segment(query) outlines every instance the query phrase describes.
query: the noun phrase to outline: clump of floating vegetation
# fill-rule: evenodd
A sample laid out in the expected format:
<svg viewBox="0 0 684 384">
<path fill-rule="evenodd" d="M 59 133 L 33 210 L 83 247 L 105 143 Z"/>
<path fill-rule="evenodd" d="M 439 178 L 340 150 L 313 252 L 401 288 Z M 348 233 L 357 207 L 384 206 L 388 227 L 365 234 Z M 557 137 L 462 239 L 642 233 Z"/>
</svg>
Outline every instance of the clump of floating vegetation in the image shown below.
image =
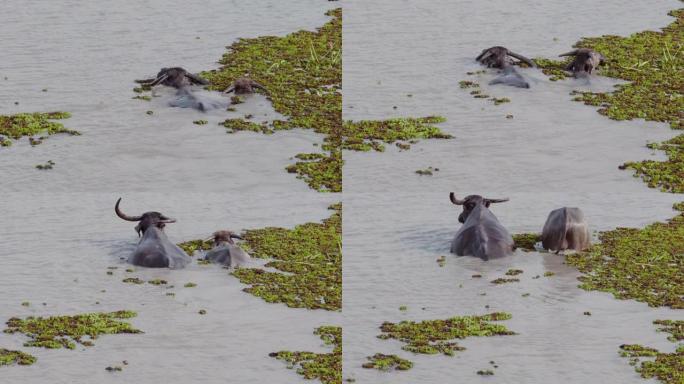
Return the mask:
<svg viewBox="0 0 684 384">
<path fill-rule="evenodd" d="M 288 362 L 290 364 L 289 368 L 297 368 L 297 373 L 308 379 L 317 379 L 324 384 L 338 384 L 342 382 L 342 328 L 334 326 L 323 326 L 315 329 L 314 334 L 319 335 L 325 344 L 333 347 L 332 353 L 316 353 L 303 351 L 280 351 L 269 354 L 271 357 Z"/>
<path fill-rule="evenodd" d="M 213 249 L 213 240 L 192 240 L 177 244 L 180 248 L 188 254 L 188 255 L 193 256 L 196 251 L 205 251 Z"/>
<path fill-rule="evenodd" d="M 628 162 L 620 166 L 621 170 L 629 168 L 635 170 L 635 176 L 639 176 L 652 188 L 660 188 L 663 192 L 680 193 L 684 193 L 684 135 L 680 135 L 661 143 L 652 143 L 647 146 L 650 148 L 664 151 L 668 158 L 666 161 L 645 160 L 636 162 Z"/>
<path fill-rule="evenodd" d="M 29 354 L 19 351 L 11 350 L 0 348 L 0 366 L 17 364 L 20 365 L 31 365 L 36 362 L 37 359 L 33 356 Z"/>
<path fill-rule="evenodd" d="M 160 279 L 152 279 L 154 280 L 149 280 L 148 283 L 154 285 L 166 285 L 168 282 L 166 280 Z"/>
<path fill-rule="evenodd" d="M 125 278 L 121 281 L 125 283 L 136 284 L 142 284 L 145 282 L 139 278 L 135 277 L 128 277 L 130 278 Z"/>
<path fill-rule="evenodd" d="M 193 282 L 189 282 L 183 285 L 185 286 L 183 287 L 188 288 L 192 288 L 197 286 L 197 284 Z"/>
<path fill-rule="evenodd" d="M 118 320 L 131 318 L 136 316 L 136 312 L 123 310 L 109 313 L 89 313 L 71 316 L 31 317 L 24 319 L 14 317 L 7 320 L 7 327 L 3 332 L 8 333 L 21 333 L 31 338 L 24 346 L 31 347 L 42 347 L 54 349 L 63 348 L 74 349 L 78 343 L 84 346 L 92 346 L 94 339 L 103 334 L 142 333 L 140 330 L 133 328 L 131 324 Z M 88 339 L 83 338 L 88 335 Z"/>
<path fill-rule="evenodd" d="M 428 167 L 428 168 L 421 170 L 416 170 L 415 173 L 422 176 L 432 176 L 433 174 L 433 172 L 438 172 L 439 170 L 439 168 Z"/>
<path fill-rule="evenodd" d="M 494 321 L 507 320 L 511 318 L 510 313 L 496 312 L 487 315 L 454 317 L 443 320 L 425 320 L 420 322 L 404 321 L 397 323 L 384 322 L 380 328 L 383 333 L 377 336 L 381 339 L 396 339 L 407 344 L 401 348 L 414 353 L 429 354 L 436 354 L 441 353 L 452 356 L 455 351 L 461 351 L 465 349 L 452 340 L 470 337 L 483 337 L 499 335 L 515 335 L 503 325 L 490 323 Z"/>
<path fill-rule="evenodd" d="M 582 283 L 580 287 L 587 290 L 598 290 L 612 293 L 617 299 L 633 299 L 647 303 L 652 307 L 667 306 L 677 309 L 684 309 L 684 276 L 681 272 L 684 268 L 684 215 L 681 214 L 666 222 L 657 222 L 642 229 L 628 228 L 620 228 L 610 231 L 602 232 L 599 236 L 601 243 L 592 246 L 588 251 L 567 255 L 567 263 L 578 268 L 584 275 L 579 278 Z M 674 207 L 681 209 L 681 204 Z"/>
<path fill-rule="evenodd" d="M 207 120 L 199 119 L 201 120 L 197 120 L 193 121 L 193 124 L 198 125 L 204 125 L 208 124 L 208 121 Z"/>
<path fill-rule="evenodd" d="M 253 257 L 273 259 L 266 266 L 286 273 L 264 271 L 263 269 L 249 268 L 238 269 L 232 272 L 241 282 L 251 285 L 244 290 L 269 302 L 276 303 L 283 303 L 290 307 L 316 309 L 337 310 L 341 308 L 342 271 L 341 266 L 341 203 L 330 207 L 335 212 L 321 223 L 308 223 L 297 226 L 293 229 L 271 227 L 262 229 L 248 230 L 243 234 L 245 241 L 243 245 Z"/>
<path fill-rule="evenodd" d="M 413 366 L 413 362 L 406 359 L 400 358 L 399 356 L 392 354 L 393 355 L 388 355 L 380 353 L 377 353 L 372 356 L 367 357 L 368 362 L 362 365 L 363 368 L 372 369 L 376 369 L 381 371 L 402 370 L 410 370 Z"/>
<path fill-rule="evenodd" d="M 535 250 L 535 244 L 541 240 L 541 235 L 534 233 L 523 233 L 521 234 L 515 234 L 512 236 L 514 241 L 514 248 L 529 252 Z"/>
<path fill-rule="evenodd" d="M 37 169 L 42 170 L 46 170 L 53 169 L 55 162 L 51 160 L 49 160 L 44 164 L 39 164 L 34 167 Z"/>
<path fill-rule="evenodd" d="M 12 142 L 10 139 L 17 140 L 25 136 L 31 136 L 46 133 L 50 135 L 63 133 L 71 135 L 81 135 L 78 131 L 65 128 L 62 124 L 50 120 L 66 119 L 72 116 L 66 112 L 50 112 L 48 113 L 23 113 L 11 115 L 0 115 L 0 146 L 11 146 Z M 45 138 L 43 136 L 40 141 Z M 37 144 L 37 141 L 32 142 Z"/>
<path fill-rule="evenodd" d="M 446 121 L 446 119 L 440 116 L 429 116 L 420 118 L 397 118 L 378 121 L 371 120 L 363 121 L 346 121 L 344 124 L 343 134 L 344 138 L 343 149 L 362 151 L 368 151 L 372 150 L 381 151 L 385 149 L 383 143 L 391 144 L 400 141 L 406 141 L 418 139 L 448 139 L 453 137 L 444 133 L 437 127 L 433 125 Z"/>
<path fill-rule="evenodd" d="M 228 133 L 233 133 L 241 131 L 248 131 L 259 132 L 265 134 L 271 134 L 275 132 L 267 123 L 259 124 L 241 119 L 237 118 L 235 119 L 227 119 L 221 123 L 224 127 L 228 128 Z"/>
<path fill-rule="evenodd" d="M 519 269 L 509 269 L 505 274 L 505 275 L 512 276 L 516 276 L 521 274 L 525 272 L 524 271 Z"/>
<path fill-rule="evenodd" d="M 621 351 L 620 354 L 624 357 L 630 357 L 630 365 L 637 365 L 636 370 L 643 378 L 648 379 L 655 378 L 664 383 L 669 384 L 678 384 L 684 382 L 684 345 L 679 345 L 675 352 L 669 353 L 660 352 L 656 349 L 633 344 L 627 344 L 620 346 Z M 654 324 L 663 326 L 658 330 L 670 333 L 672 334 L 668 339 L 674 342 L 684 340 L 684 335 L 682 331 L 684 328 L 684 321 L 678 320 L 655 320 Z M 641 358 L 650 358 L 642 362 Z"/>
<path fill-rule="evenodd" d="M 502 284 L 517 282 L 521 281 L 517 278 L 498 278 L 496 279 L 491 281 L 491 283 L 499 285 Z"/>
</svg>

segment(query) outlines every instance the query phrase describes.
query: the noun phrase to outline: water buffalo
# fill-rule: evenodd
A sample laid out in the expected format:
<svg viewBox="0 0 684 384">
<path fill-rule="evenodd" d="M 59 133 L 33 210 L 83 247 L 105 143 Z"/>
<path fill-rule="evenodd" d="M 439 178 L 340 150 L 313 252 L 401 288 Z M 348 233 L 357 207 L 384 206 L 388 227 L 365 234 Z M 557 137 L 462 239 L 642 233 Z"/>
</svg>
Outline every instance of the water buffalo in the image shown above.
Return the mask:
<svg viewBox="0 0 684 384">
<path fill-rule="evenodd" d="M 194 74 L 190 73 L 182 67 L 173 67 L 171 68 L 162 68 L 158 73 L 156 78 L 140 80 L 134 80 L 138 83 L 149 86 L 155 86 L 159 84 L 173 87 L 177 89 L 192 85 L 192 84 L 205 85 L 209 84 L 208 81 Z"/>
<path fill-rule="evenodd" d="M 489 68 L 494 68 L 503 69 L 506 67 L 514 64 L 513 58 L 517 59 L 531 67 L 536 67 L 535 63 L 531 60 L 519 54 L 513 52 L 502 46 L 495 46 L 484 50 L 477 56 L 476 60 Z"/>
<path fill-rule="evenodd" d="M 559 55 L 559 57 L 570 56 L 574 56 L 574 60 L 567 65 L 566 70 L 571 71 L 577 77 L 583 75 L 590 75 L 594 69 L 605 62 L 605 57 L 601 54 L 591 49 L 585 48 L 581 48 Z"/>
<path fill-rule="evenodd" d="M 512 237 L 488 208 L 490 204 L 508 201 L 508 199 L 490 199 L 477 195 L 470 195 L 462 200 L 457 199 L 452 191 L 449 198 L 454 205 L 463 205 L 463 210 L 458 219 L 463 224 L 454 237 L 451 247 L 451 252 L 461 256 L 467 255 L 478 257 L 485 260 L 503 257 L 512 253 L 514 243 Z"/>
<path fill-rule="evenodd" d="M 255 89 L 259 89 L 268 92 L 266 88 L 257 82 L 247 77 L 241 77 L 236 79 L 230 87 L 223 92 L 228 93 L 233 92 L 237 95 L 244 94 L 253 94 Z"/>
<path fill-rule="evenodd" d="M 578 208 L 563 207 L 550 212 L 542 231 L 542 242 L 543 248 L 559 253 L 562 250 L 570 249 L 580 251 L 587 249 L 590 245 L 590 233 L 582 211 Z"/>
<path fill-rule="evenodd" d="M 135 265 L 154 268 L 160 268 L 167 267 L 175 269 L 184 267 L 192 260 L 184 251 L 174 244 L 170 242 L 163 230 L 166 224 L 177 221 L 158 212 L 146 212 L 140 216 L 129 216 L 120 211 L 119 205 L 122 198 L 119 198 L 115 205 L 115 212 L 122 220 L 139 222 L 135 228 L 141 238 L 133 254 L 129 257 L 128 262 Z"/>
<path fill-rule="evenodd" d="M 233 238 L 243 240 L 242 237 L 227 230 L 223 230 L 217 231 L 212 235 L 214 242 L 214 248 L 207 252 L 204 259 L 217 263 L 230 267 L 234 267 L 243 265 L 249 262 L 250 257 L 247 253 L 234 243 Z"/>
</svg>

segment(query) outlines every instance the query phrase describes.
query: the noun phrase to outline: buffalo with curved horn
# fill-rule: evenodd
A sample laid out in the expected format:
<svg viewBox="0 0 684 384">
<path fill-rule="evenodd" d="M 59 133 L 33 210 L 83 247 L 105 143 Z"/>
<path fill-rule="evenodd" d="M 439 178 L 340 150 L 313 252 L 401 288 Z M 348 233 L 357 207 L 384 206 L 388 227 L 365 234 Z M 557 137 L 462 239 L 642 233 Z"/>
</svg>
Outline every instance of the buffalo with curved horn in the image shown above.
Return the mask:
<svg viewBox="0 0 684 384">
<path fill-rule="evenodd" d="M 158 212 L 146 212 L 139 216 L 130 216 L 123 213 L 119 207 L 122 198 L 119 198 L 115 205 L 115 211 L 118 217 L 124 220 L 138 222 L 135 228 L 136 231 L 141 238 L 135 250 L 128 260 L 129 263 L 139 266 L 155 268 L 160 268 L 167 267 L 176 269 L 185 267 L 192 259 L 181 249 L 170 241 L 163 230 L 166 224 L 175 222 L 177 221 Z"/>
<path fill-rule="evenodd" d="M 570 249 L 580 251 L 587 249 L 590 245 L 590 234 L 583 213 L 579 208 L 563 207 L 550 212 L 543 228 L 541 237 L 543 248 L 558 253 L 563 250 Z"/>
<path fill-rule="evenodd" d="M 233 239 L 244 240 L 241 236 L 235 234 L 227 230 L 215 231 L 210 239 L 213 238 L 214 242 L 214 248 L 207 252 L 204 259 L 230 267 L 237 267 L 248 263 L 251 257 L 241 248 L 234 243 Z"/>
<path fill-rule="evenodd" d="M 229 93 L 233 92 L 237 95 L 247 94 L 251 94 L 255 92 L 255 89 L 259 89 L 267 93 L 269 92 L 264 86 L 253 80 L 248 77 L 241 77 L 236 79 L 230 87 L 223 92 L 225 93 Z"/>
<path fill-rule="evenodd" d="M 489 68 L 494 68 L 503 69 L 506 67 L 514 64 L 513 58 L 525 63 L 531 67 L 536 67 L 535 63 L 531 60 L 521 55 L 511 51 L 504 47 L 500 46 L 495 46 L 484 50 L 477 56 L 476 60 Z"/>
<path fill-rule="evenodd" d="M 470 195 L 462 200 L 457 199 L 452 191 L 449 198 L 453 204 L 463 206 L 463 210 L 458 219 L 463 225 L 457 232 L 452 242 L 451 252 L 461 256 L 475 256 L 485 260 L 503 257 L 512 254 L 514 242 L 511 235 L 500 223 L 496 217 L 488 208 L 493 203 L 499 203 L 508 201 L 508 199 L 490 199 L 477 195 Z"/>
<path fill-rule="evenodd" d="M 135 82 L 152 87 L 160 84 L 173 87 L 179 89 L 193 84 L 204 85 L 210 84 L 208 81 L 194 74 L 190 73 L 182 67 L 173 67 L 171 68 L 162 68 L 158 73 L 156 78 L 140 80 L 135 80 Z"/>
<path fill-rule="evenodd" d="M 496 46 L 483 50 L 476 60 L 489 68 L 495 68 L 502 69 L 503 73 L 489 83 L 490 85 L 503 84 L 523 88 L 530 88 L 529 84 L 515 68 L 513 58 L 525 63 L 531 67 L 536 67 L 535 63 L 531 60 L 523 56 L 511 51 L 504 47 L 500 46 Z"/>
<path fill-rule="evenodd" d="M 572 56 L 575 58 L 566 66 L 566 70 L 574 73 L 575 77 L 586 74 L 591 74 L 594 68 L 596 68 L 605 62 L 605 57 L 601 54 L 589 48 L 581 48 L 559 55 L 559 57 Z"/>
</svg>

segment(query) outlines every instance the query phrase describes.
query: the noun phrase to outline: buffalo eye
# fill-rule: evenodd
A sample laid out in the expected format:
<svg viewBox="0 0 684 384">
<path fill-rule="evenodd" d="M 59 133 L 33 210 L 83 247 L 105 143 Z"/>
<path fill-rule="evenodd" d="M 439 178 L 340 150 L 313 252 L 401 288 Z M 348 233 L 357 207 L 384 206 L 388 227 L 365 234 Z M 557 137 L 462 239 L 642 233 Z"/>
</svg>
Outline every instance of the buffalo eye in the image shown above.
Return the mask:
<svg viewBox="0 0 684 384">
<path fill-rule="evenodd" d="M 475 205 L 474 203 L 467 203 L 466 206 L 466 208 L 471 209 L 472 209 L 476 206 Z"/>
</svg>

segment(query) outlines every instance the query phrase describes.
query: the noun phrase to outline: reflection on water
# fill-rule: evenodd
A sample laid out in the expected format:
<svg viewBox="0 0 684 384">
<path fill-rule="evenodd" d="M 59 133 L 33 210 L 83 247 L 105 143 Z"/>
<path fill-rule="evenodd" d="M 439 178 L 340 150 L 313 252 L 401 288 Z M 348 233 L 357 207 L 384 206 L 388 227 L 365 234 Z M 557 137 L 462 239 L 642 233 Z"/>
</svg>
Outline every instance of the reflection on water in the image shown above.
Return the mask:
<svg viewBox="0 0 684 384">
<path fill-rule="evenodd" d="M 641 303 L 615 300 L 612 295 L 578 290 L 577 272 L 556 255 L 517 251 L 512 257 L 487 262 L 449 254 L 449 244 L 460 224 L 456 221 L 461 209 L 451 204 L 447 195 L 453 190 L 459 198 L 472 193 L 511 200 L 491 209 L 512 233 L 540 231 L 550 210 L 563 206 L 581 206 L 593 231 L 623 226 L 640 226 L 675 215 L 670 205 L 683 197 L 655 191 L 617 166 L 625 161 L 663 157 L 643 147 L 646 143 L 675 136 L 667 125 L 642 122 L 615 122 L 599 116 L 593 108 L 569 101 L 573 89 L 607 90 L 618 82 L 597 77 L 552 83 L 536 69 L 521 69 L 531 89 L 486 85 L 498 74 L 493 70 L 469 77 L 466 73 L 481 70 L 473 58 L 485 48 L 500 44 L 528 57 L 551 57 L 567 51 L 582 35 L 623 34 L 662 27 L 671 22 L 666 12 L 681 5 L 677 1 L 663 0 L 646 3 L 610 1 L 590 2 L 537 1 L 518 8 L 503 0 L 480 2 L 464 1 L 399 2 L 381 1 L 347 1 L 345 10 L 344 119 L 380 119 L 399 116 L 443 115 L 449 120 L 440 127 L 455 139 L 424 141 L 403 152 L 391 149 L 384 153 L 345 152 L 344 187 L 344 375 L 365 383 L 451 382 L 469 383 L 483 380 L 475 371 L 490 368 L 489 360 L 497 362 L 494 380 L 513 383 L 602 382 L 643 383 L 617 349 L 626 342 L 674 349 L 664 336 L 654 332 L 651 322 L 657 318 L 682 318 L 682 314 L 666 309 L 652 309 Z M 376 339 L 382 321 L 433 319 L 496 311 L 511 312 L 514 318 L 504 323 L 519 336 L 466 339 L 459 343 L 468 349 L 454 356 L 417 356 L 400 350 L 400 343 Z M 366 357 L 378 352 L 396 353 L 417 363 L 411 371 L 386 374 L 360 368 Z M 473 97 L 457 83 L 462 80 L 477 81 L 490 96 L 511 98 L 511 102 L 499 105 Z M 495 285 L 489 282 L 503 275 L 510 267 L 524 270 L 519 283 Z M 430 166 L 441 169 L 432 176 L 419 176 L 413 172 Z M 445 254 L 447 264 L 441 268 L 435 260 Z M 542 275 L 548 270 L 556 273 L 549 278 Z"/>
</svg>

